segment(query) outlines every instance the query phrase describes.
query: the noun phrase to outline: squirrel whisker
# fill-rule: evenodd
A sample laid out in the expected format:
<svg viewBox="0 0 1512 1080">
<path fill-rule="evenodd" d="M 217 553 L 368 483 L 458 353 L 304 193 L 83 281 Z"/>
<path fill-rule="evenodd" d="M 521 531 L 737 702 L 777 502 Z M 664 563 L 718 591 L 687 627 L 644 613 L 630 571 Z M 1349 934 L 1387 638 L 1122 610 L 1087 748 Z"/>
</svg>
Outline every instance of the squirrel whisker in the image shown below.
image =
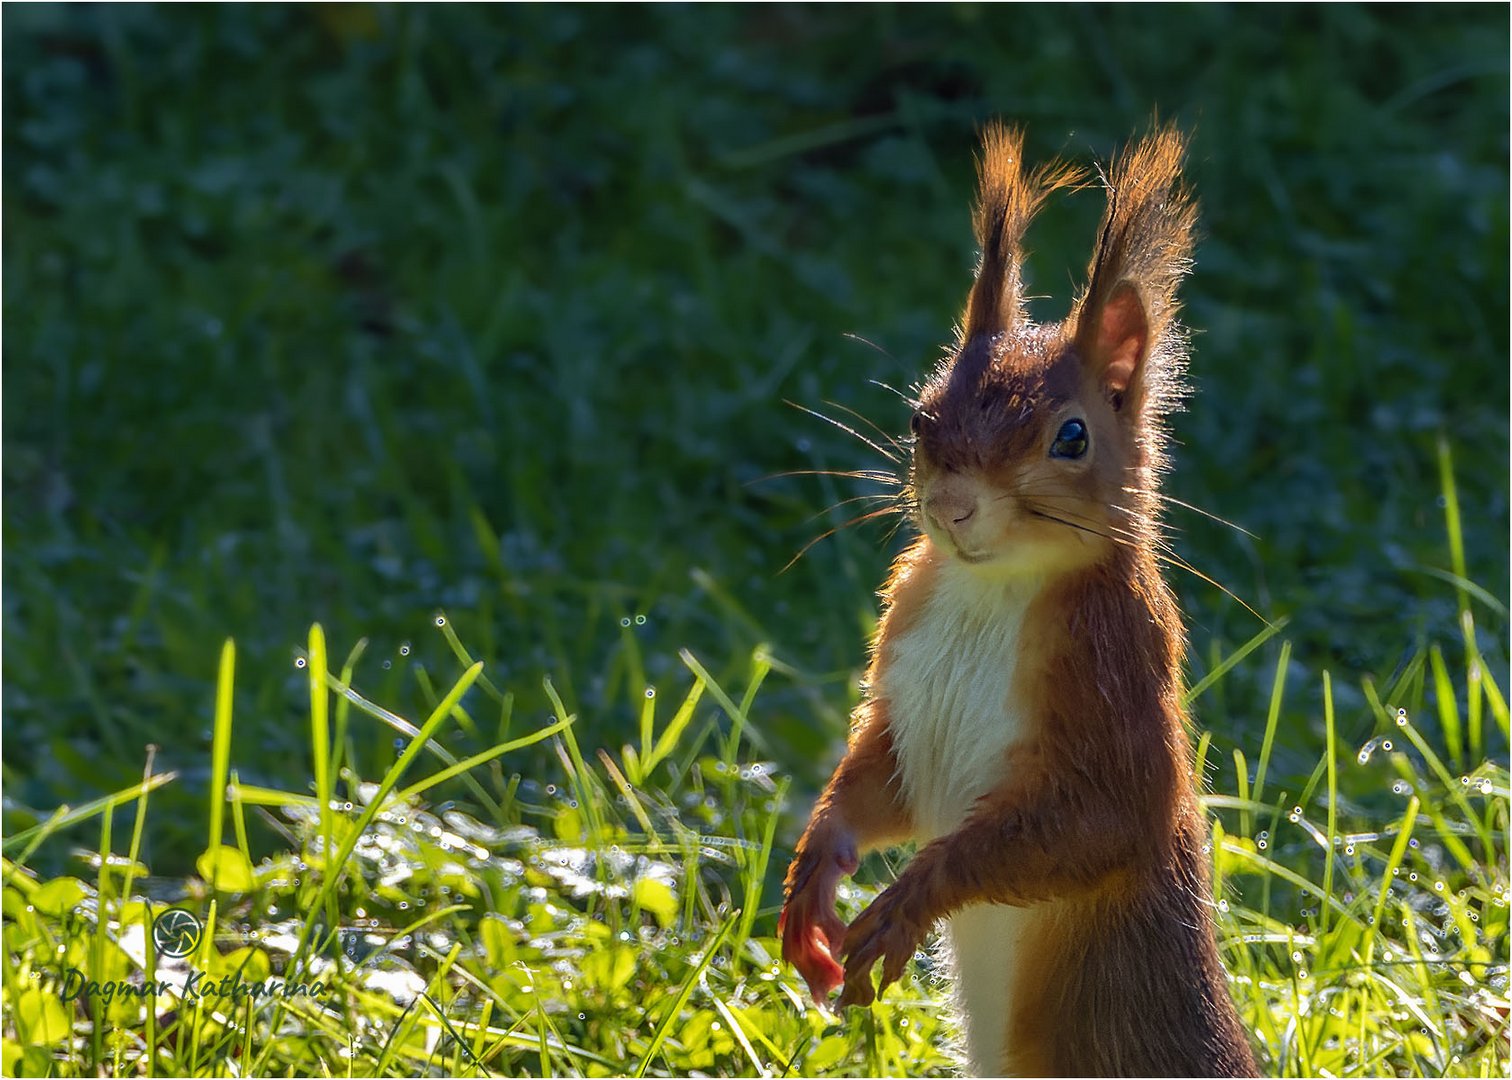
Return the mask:
<svg viewBox="0 0 1512 1080">
<path fill-rule="evenodd" d="M 825 422 L 851 435 L 893 463 L 900 465 L 901 461 L 899 457 L 886 450 L 850 426 L 836 419 L 811 408 L 789 400 L 785 400 L 785 404 L 797 409 Z"/>
<path fill-rule="evenodd" d="M 789 569 L 816 544 L 842 530 L 876 518 L 900 512 L 897 506 L 889 506 L 860 515 L 830 529 L 809 541 L 792 557 L 779 573 L 784 573 Z"/>
<path fill-rule="evenodd" d="M 773 479 L 800 476 L 827 476 L 848 479 L 858 479 L 898 486 L 902 486 L 904 482 L 894 474 L 877 470 L 844 470 L 809 469 L 805 470 L 792 470 L 769 475 L 747 483 L 755 483 Z"/>
</svg>

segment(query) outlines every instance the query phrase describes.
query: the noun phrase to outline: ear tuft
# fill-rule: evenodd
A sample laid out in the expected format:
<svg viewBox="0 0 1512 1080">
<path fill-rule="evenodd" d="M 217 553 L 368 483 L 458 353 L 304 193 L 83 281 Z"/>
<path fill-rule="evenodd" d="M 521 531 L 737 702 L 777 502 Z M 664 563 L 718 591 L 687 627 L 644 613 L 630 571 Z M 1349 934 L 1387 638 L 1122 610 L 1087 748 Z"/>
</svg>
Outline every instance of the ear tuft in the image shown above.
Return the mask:
<svg viewBox="0 0 1512 1080">
<path fill-rule="evenodd" d="M 972 223 L 982 256 L 963 320 L 962 343 L 979 334 L 995 334 L 1010 328 L 1022 312 L 1022 239 L 1031 220 L 1051 191 L 1081 183 L 1082 170 L 1054 160 L 1029 171 L 1023 165 L 1023 132 L 992 122 L 984 129 L 979 164 L 979 196 Z"/>
</svg>

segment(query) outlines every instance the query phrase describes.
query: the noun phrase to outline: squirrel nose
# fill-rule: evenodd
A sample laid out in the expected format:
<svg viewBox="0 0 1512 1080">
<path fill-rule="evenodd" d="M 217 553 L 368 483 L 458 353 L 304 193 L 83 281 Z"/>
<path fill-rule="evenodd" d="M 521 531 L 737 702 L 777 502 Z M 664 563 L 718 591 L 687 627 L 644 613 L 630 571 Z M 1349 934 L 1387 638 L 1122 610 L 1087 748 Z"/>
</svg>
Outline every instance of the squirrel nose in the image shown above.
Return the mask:
<svg viewBox="0 0 1512 1080">
<path fill-rule="evenodd" d="M 944 491 L 931 495 L 926 502 L 926 510 L 935 521 L 947 529 L 967 523 L 974 515 L 977 509 L 975 497 L 962 492 Z"/>
</svg>

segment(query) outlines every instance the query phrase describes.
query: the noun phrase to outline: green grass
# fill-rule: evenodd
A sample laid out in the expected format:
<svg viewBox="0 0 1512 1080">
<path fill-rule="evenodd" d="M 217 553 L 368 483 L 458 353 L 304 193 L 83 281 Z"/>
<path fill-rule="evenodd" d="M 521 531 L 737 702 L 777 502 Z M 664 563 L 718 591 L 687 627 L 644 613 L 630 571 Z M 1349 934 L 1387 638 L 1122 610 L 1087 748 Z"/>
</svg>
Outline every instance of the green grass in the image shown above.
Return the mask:
<svg viewBox="0 0 1512 1080">
<path fill-rule="evenodd" d="M 561 706 L 542 726 L 460 763 L 443 746 L 477 727 L 465 707 L 509 710 L 510 697 L 468 664 L 421 725 L 407 724 L 326 669 L 320 627 L 297 666 L 309 675 L 311 753 L 338 766 L 314 794 L 243 785 L 236 776 L 205 811 L 212 828 L 195 876 L 166 892 L 146 886 L 138 856 L 158 785 L 177 778 L 151 775 L 110 802 L 131 812 L 132 840 L 117 853 L 104 806 L 56 819 L 5 839 L 6 1073 L 15 1075 L 216 1074 L 241 1066 L 253 1074 L 555 1074 L 882 1075 L 948 1072 L 940 990 L 923 966 L 877 1007 L 839 1022 L 807 1003 L 801 982 L 778 962 L 772 922 L 785 853 L 775 843 L 789 779 L 756 755 L 750 722 L 770 658 L 752 655 L 745 685 L 723 686 L 686 652 L 687 688 L 672 715 L 649 708 L 640 741 L 587 759 Z M 1362 684 L 1379 732 L 1359 745 L 1338 739 L 1330 675 L 1303 704 L 1284 700 L 1278 678 L 1274 715 L 1324 712 L 1328 750 L 1300 792 L 1263 788 L 1269 757 L 1262 750 L 1254 789 L 1241 751 L 1232 778 L 1214 764 L 1214 849 L 1221 939 L 1241 1010 L 1268 1072 L 1286 1075 L 1502 1075 L 1508 1066 L 1506 1006 L 1508 770 L 1488 761 L 1457 777 L 1463 762 L 1426 741 L 1412 717 L 1425 708 L 1433 644 L 1388 685 Z M 73 968 L 107 983 L 143 973 L 147 927 L 171 900 L 196 910 L 212 928 L 189 963 L 209 976 L 328 984 L 320 1009 L 300 997 L 227 1009 L 220 1000 L 120 999 L 83 1014 L 60 1002 Z M 345 747 L 329 738 L 327 710 L 335 696 L 339 729 L 398 724 L 412 732 L 396 762 L 372 780 L 340 765 Z M 98 823 L 94 881 L 31 873 L 26 857 L 53 834 L 83 835 Z M 431 798 L 468 767 L 499 795 L 487 822 Z M 1509 718 L 1501 689 L 1481 668 L 1471 698 L 1504 739 Z M 287 838 L 287 849 L 262 860 L 248 847 L 246 820 L 261 814 Z M 549 738 L 558 766 L 532 781 L 508 770 L 531 745 Z M 231 701 L 233 648 L 226 645 L 218 701 Z M 626 704 L 653 701 L 644 682 L 625 682 Z M 220 709 L 213 741 L 228 745 L 233 714 Z M 701 726 L 689 724 L 705 694 L 720 706 Z M 875 890 L 862 885 L 844 898 L 853 915 Z M 1341 796 L 1341 782 L 1376 805 Z"/>
<path fill-rule="evenodd" d="M 4 35 L 4 801 L 5 1071 L 161 1072 L 570 1072 L 942 1072 L 940 990 L 928 977 L 835 1027 L 772 964 L 776 886 L 811 797 L 836 758 L 892 540 L 883 528 L 844 529 L 778 571 L 870 485 L 786 473 L 883 465 L 871 449 L 785 402 L 900 432 L 908 416 L 896 396 L 932 362 L 966 291 L 973 129 L 993 114 L 1026 123 L 1034 155 L 1104 156 L 1155 110 L 1190 127 L 1203 233 L 1186 295 L 1198 396 L 1181 417 L 1170 493 L 1253 534 L 1173 508 L 1178 552 L 1282 629 L 1273 636 L 1238 602 L 1190 574 L 1175 578 L 1193 634 L 1189 675 L 1215 821 L 1226 961 L 1270 1072 L 1477 1076 L 1506 1072 L 1507 716 L 1507 22 L 1496 8 L 942 8 L 7 8 Z M 52 994 L 61 959 L 142 978 L 142 906 L 184 902 L 219 928 L 204 965 L 260 972 L 326 964 L 338 987 L 332 1008 L 110 1010 L 103 1023 Z M 1058 317 L 1089 248 L 1098 200 L 1079 195 L 1049 209 L 1031 236 L 1036 314 Z M 873 859 L 851 909 L 891 871 Z"/>
</svg>

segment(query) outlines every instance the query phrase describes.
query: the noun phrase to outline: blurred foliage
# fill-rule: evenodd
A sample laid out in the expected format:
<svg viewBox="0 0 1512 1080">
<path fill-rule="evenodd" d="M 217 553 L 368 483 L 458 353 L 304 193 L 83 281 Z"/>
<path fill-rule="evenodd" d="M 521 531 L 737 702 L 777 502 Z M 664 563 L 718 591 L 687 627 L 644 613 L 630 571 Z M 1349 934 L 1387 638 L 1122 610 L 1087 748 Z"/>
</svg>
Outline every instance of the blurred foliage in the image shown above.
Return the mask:
<svg viewBox="0 0 1512 1080">
<path fill-rule="evenodd" d="M 964 297 L 974 259 L 969 226 L 974 130 L 992 115 L 1026 124 L 1033 155 L 1103 159 L 1158 111 L 1195 131 L 1189 174 L 1202 202 L 1203 237 L 1186 295 L 1198 396 L 1182 417 L 1171 495 L 1245 527 L 1257 540 L 1176 508 L 1177 550 L 1268 618 L 1289 615 L 1298 673 L 1333 667 L 1344 726 L 1369 733 L 1359 675 L 1388 676 L 1429 639 L 1456 636 L 1434 440 L 1452 447 L 1487 659 L 1506 686 L 1508 22 L 1496 6 L 1066 7 L 79 6 L 8 8 L 4 39 L 4 681 L 6 801 L 18 814 L 122 787 L 139 774 L 146 743 L 183 776 L 160 800 L 204 798 L 215 648 L 235 635 L 242 655 L 234 758 L 247 782 L 303 783 L 311 768 L 291 650 L 315 618 L 339 641 L 371 640 L 356 680 L 385 702 L 433 703 L 428 671 L 451 660 L 428 626 L 440 607 L 532 720 L 545 712 L 540 675 L 550 672 L 592 746 L 625 744 L 639 721 L 619 688 L 639 667 L 674 693 L 691 682 L 676 650 L 739 658 L 764 641 L 778 664 L 752 732 L 807 787 L 833 763 L 887 559 L 901 541 L 876 527 L 842 531 L 778 574 L 804 542 L 840 522 L 861 485 L 777 473 L 883 465 L 867 447 L 783 402 L 904 431 L 903 392 L 932 362 Z M 1090 192 L 1050 207 L 1031 236 L 1036 314 L 1058 318 L 1080 278 L 1101 200 Z M 1251 614 L 1205 581 L 1182 575 L 1195 679 L 1261 628 Z M 1200 722 L 1255 754 L 1271 672 L 1240 665 L 1203 699 Z M 1319 728 L 1289 713 L 1273 767 L 1307 773 Z M 387 735 L 364 733 L 357 765 L 381 772 L 395 755 Z M 182 858 L 171 813 L 154 820 L 161 872 Z"/>
</svg>

